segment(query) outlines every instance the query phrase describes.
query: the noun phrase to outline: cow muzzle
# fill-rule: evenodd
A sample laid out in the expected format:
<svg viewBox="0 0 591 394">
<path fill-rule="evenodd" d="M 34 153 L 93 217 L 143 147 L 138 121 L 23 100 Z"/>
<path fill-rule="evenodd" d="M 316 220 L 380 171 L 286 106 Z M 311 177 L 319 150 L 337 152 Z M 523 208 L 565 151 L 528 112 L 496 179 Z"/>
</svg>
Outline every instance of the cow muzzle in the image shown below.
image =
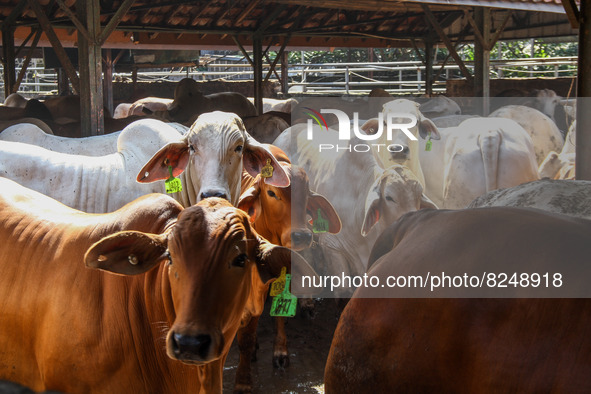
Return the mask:
<svg viewBox="0 0 591 394">
<path fill-rule="evenodd" d="M 312 233 L 308 231 L 293 231 L 291 234 L 291 249 L 298 251 L 310 247 L 312 240 Z"/>
<path fill-rule="evenodd" d="M 200 200 L 203 200 L 207 198 L 215 197 L 225 199 L 229 201 L 229 197 L 224 190 L 218 189 L 212 189 L 210 190 L 206 190 L 201 193 L 200 194 Z"/>
<path fill-rule="evenodd" d="M 216 336 L 212 336 L 208 334 L 200 334 L 194 335 L 184 334 L 177 332 L 170 332 L 168 340 L 168 355 L 172 358 L 190 364 L 200 364 L 210 362 L 218 357 L 217 350 L 220 348 L 217 343 Z"/>
</svg>

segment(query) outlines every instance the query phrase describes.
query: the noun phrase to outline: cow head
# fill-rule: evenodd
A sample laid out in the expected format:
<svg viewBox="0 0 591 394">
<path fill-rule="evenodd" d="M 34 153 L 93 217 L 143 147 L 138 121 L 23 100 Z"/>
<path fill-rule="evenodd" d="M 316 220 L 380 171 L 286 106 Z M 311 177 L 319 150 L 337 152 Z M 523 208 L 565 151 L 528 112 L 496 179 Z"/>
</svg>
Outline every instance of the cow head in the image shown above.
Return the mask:
<svg viewBox="0 0 591 394">
<path fill-rule="evenodd" d="M 209 105 L 208 101 L 200 90 L 197 82 L 191 78 L 184 78 L 175 86 L 174 98 L 173 102 L 168 107 L 168 117 L 171 120 L 182 123 L 187 122 L 195 116 L 210 111 Z"/>
<path fill-rule="evenodd" d="M 165 306 L 170 305 L 174 309 L 167 314 L 171 327 L 166 337 L 166 353 L 170 358 L 197 365 L 207 363 L 218 359 L 227 353 L 245 313 L 262 314 L 265 291 L 271 280 L 279 276 L 282 267 L 290 267 L 291 262 L 298 262 L 297 267 L 304 274 L 315 274 L 302 257 L 285 248 L 273 245 L 258 235 L 250 225 L 248 215 L 221 199 L 212 198 L 181 211 L 175 224 L 162 234 L 151 234 L 134 231 L 124 231 L 104 238 L 90 247 L 85 256 L 86 266 L 124 275 L 142 274 L 158 265 L 164 278 L 163 301 Z"/>
<path fill-rule="evenodd" d="M 323 219 L 328 221 L 330 233 L 338 233 L 342 227 L 338 215 L 330 203 L 324 196 L 310 191 L 308 178 L 306 172 L 300 167 L 286 163 L 282 164 L 290 179 L 290 186 L 282 188 L 265 184 L 259 177 L 254 185 L 242 194 L 238 207 L 249 213 L 251 220 L 259 232 L 272 243 L 284 246 L 294 250 L 300 251 L 310 246 L 313 234 L 307 221 L 308 215 L 316 221 L 319 208 Z"/>
<path fill-rule="evenodd" d="M 376 150 L 372 150 L 381 166 L 385 168 L 395 164 L 405 165 L 412 169 L 418 166 L 418 141 L 411 140 L 401 129 L 393 129 L 391 141 L 387 139 L 387 124 L 381 125 L 376 118 L 367 121 L 361 128 L 367 134 L 375 134 L 382 126 L 384 131 L 376 142 L 384 144 L 382 149 Z M 441 138 L 438 130 L 434 123 L 423 115 L 419 109 L 420 105 L 418 103 L 404 99 L 398 99 L 383 104 L 384 121 L 388 119 L 388 114 L 406 114 L 414 116 L 417 120 L 417 124 L 407 130 L 416 138 L 429 139 L 437 140 Z M 395 124 L 408 124 L 411 119 L 406 117 L 400 118 L 395 117 L 391 120 Z M 389 150 L 385 148 L 393 144 L 400 145 L 403 149 L 393 149 Z"/>
<path fill-rule="evenodd" d="M 156 153 L 140 171 L 137 178 L 138 182 L 152 182 L 169 178 L 169 166 L 172 167 L 172 172 L 175 177 L 185 171 L 182 195 L 187 197 L 182 199 L 183 205 L 192 205 L 203 199 L 210 197 L 222 197 L 237 205 L 240 193 L 242 167 L 253 176 L 257 176 L 265 165 L 273 166 L 273 175 L 265 179 L 265 183 L 281 187 L 289 186 L 289 178 L 270 151 L 247 134 L 239 117 L 235 114 L 217 111 L 203 114 L 198 118 L 181 141 L 167 144 Z"/>
<path fill-rule="evenodd" d="M 384 227 L 392 223 L 408 212 L 414 211 L 425 208 L 432 208 L 437 209 L 437 206 L 427 197 L 423 193 L 423 189 L 420 183 L 416 177 L 406 166 L 395 165 L 384 170 L 381 176 L 377 178 L 370 189 L 365 204 L 365 216 L 361 233 L 365 237 L 369 232 L 378 222 L 383 224 Z"/>
</svg>

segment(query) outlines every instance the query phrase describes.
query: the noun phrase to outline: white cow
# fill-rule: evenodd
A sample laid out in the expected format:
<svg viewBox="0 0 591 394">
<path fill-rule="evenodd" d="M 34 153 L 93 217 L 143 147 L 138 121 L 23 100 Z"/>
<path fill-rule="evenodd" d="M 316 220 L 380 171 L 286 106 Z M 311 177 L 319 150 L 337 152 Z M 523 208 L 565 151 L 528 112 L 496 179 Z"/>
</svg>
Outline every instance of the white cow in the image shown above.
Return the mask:
<svg viewBox="0 0 591 394">
<path fill-rule="evenodd" d="M 515 121 L 523 127 L 530 135 L 534 144 L 536 158 L 538 165 L 544 160 L 551 151 L 559 152 L 562 148 L 564 141 L 561 133 L 554 121 L 536 109 L 527 106 L 519 105 L 509 105 L 498 109 L 489 115 L 489 117 L 499 117 L 511 119 Z"/>
<path fill-rule="evenodd" d="M 267 161 L 274 167 L 273 177 L 267 179 L 268 183 L 283 186 L 288 184 L 287 176 L 270 152 L 247 135 L 241 122 L 234 114 L 216 112 L 205 114 L 195 122 L 187 135 L 181 136 L 177 130 L 158 120 L 147 119 L 134 122 L 123 130 L 118 140 L 118 152 L 98 157 L 59 153 L 23 143 L 0 141 L 0 175 L 54 198 L 71 207 L 91 213 L 110 212 L 144 194 L 166 191 L 163 180 L 170 178 L 169 167 L 175 176 L 180 176 L 183 187 L 182 192 L 172 194 L 185 207 L 195 204 L 203 198 L 215 195 L 225 197 L 235 205 L 238 201 L 243 160 L 247 171 L 253 175 L 258 174 Z"/>
<path fill-rule="evenodd" d="M 327 274 L 337 274 L 344 272 L 353 276 L 364 273 L 371 248 L 377 237 L 386 226 L 407 212 L 427 207 L 437 208 L 423 193 L 423 189 L 416 176 L 406 167 L 396 164 L 385 169 L 381 167 L 372 153 L 344 150 L 325 152 L 319 152 L 318 143 L 343 145 L 336 131 L 316 128 L 314 141 L 308 140 L 305 125 L 295 125 L 280 135 L 273 144 L 284 150 L 290 157 L 293 163 L 304 167 L 310 179 L 310 188 L 325 196 L 332 204 L 342 220 L 342 228 L 340 233 L 322 235 L 319 243 L 327 263 Z M 350 142 L 351 147 L 365 142 L 355 136 Z"/>
<path fill-rule="evenodd" d="M 7 128 L 0 133 L 0 140 L 25 143 L 39 146 L 51 151 L 76 155 L 97 156 L 102 156 L 117 152 L 118 139 L 121 133 L 121 131 L 108 134 L 81 138 L 73 138 L 50 135 L 45 132 L 35 125 L 27 123 L 21 123 Z M 176 123 L 167 123 L 168 126 L 172 127 L 178 131 L 180 135 L 185 135 L 189 128 L 183 125 Z"/>
<path fill-rule="evenodd" d="M 400 164 L 406 166 L 412 171 L 423 186 L 425 185 L 425 180 L 419 159 L 419 138 L 436 140 L 440 138 L 438 130 L 432 121 L 424 116 L 419 109 L 419 104 L 410 100 L 402 99 L 398 99 L 387 102 L 383 106 L 384 124 L 380 137 L 367 143 L 372 144 L 381 144 L 381 149 L 376 149 L 372 150 L 381 166 L 385 168 L 395 164 Z M 387 132 L 387 125 L 390 114 L 398 116 L 392 118 L 392 123 L 414 125 L 411 127 L 407 127 L 407 131 L 411 133 L 416 140 L 413 140 L 399 128 L 395 128 L 392 133 L 391 140 Z M 365 124 L 362 128 L 368 133 L 380 133 L 379 124 L 376 119 L 372 119 Z M 385 148 L 394 144 L 401 146 L 401 150 L 397 148 L 390 149 Z M 413 118 L 405 117 L 410 114 Z M 416 122 L 414 124 L 413 117 Z"/>
<path fill-rule="evenodd" d="M 437 95 L 439 96 L 432 97 L 422 103 L 419 108 L 421 113 L 427 117 L 431 118 L 448 116 L 457 115 L 461 115 L 461 109 L 459 105 L 452 99 L 448 97 L 441 95 Z"/>
<path fill-rule="evenodd" d="M 281 99 L 263 98 L 263 113 L 274 111 L 289 113 L 291 113 L 293 108 L 299 103 L 296 100 L 292 98 L 285 99 Z M 254 97 L 248 97 L 248 100 L 254 105 Z"/>
<path fill-rule="evenodd" d="M 560 153 L 556 153 L 555 151 L 551 151 L 539 167 L 540 176 L 555 179 L 575 179 L 576 157 L 576 120 L 571 125 L 569 130 L 566 136 L 564 145 Z"/>
<path fill-rule="evenodd" d="M 479 197 L 469 204 L 469 208 L 496 206 L 503 206 L 526 207 L 541 209 L 547 211 L 587 219 L 591 219 L 591 181 L 542 179 L 537 181 L 527 183 L 513 187 L 504 189 L 496 190 Z"/>
<path fill-rule="evenodd" d="M 433 142 L 430 152 L 422 149 L 420 153 L 421 164 L 425 174 L 426 184 L 425 194 L 441 207 L 455 209 L 464 207 L 475 198 L 489 191 L 503 187 L 508 187 L 539 179 L 532 141 L 526 131 L 513 120 L 501 118 L 473 118 L 465 121 L 457 127 L 440 129 L 441 140 Z"/>
</svg>

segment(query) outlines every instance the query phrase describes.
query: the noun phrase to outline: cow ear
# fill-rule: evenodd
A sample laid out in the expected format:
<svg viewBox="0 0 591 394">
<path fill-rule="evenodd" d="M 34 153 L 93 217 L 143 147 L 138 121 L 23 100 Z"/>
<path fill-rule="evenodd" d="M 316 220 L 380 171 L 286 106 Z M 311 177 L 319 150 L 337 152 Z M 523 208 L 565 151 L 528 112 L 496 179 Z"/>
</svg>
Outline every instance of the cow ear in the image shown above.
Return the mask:
<svg viewBox="0 0 591 394">
<path fill-rule="evenodd" d="M 361 232 L 362 236 L 366 236 L 374 225 L 379 221 L 380 213 L 379 209 L 380 199 L 380 191 L 382 182 L 385 177 L 379 177 L 373 184 L 368 194 L 365 202 L 365 206 L 364 219 L 362 228 Z"/>
<path fill-rule="evenodd" d="M 323 196 L 314 192 L 310 192 L 308 199 L 306 210 L 312 217 L 312 223 L 318 218 L 318 210 L 320 209 L 323 219 L 329 222 L 328 232 L 335 234 L 340 232 L 342 226 L 340 218 L 331 203 Z"/>
<path fill-rule="evenodd" d="M 375 135 L 378 131 L 380 127 L 379 119 L 377 118 L 373 118 L 368 120 L 360 127 L 367 135 Z"/>
<path fill-rule="evenodd" d="M 423 193 L 421 197 L 419 209 L 439 209 L 435 203 L 424 194 Z"/>
<path fill-rule="evenodd" d="M 85 255 L 84 260 L 87 267 L 103 270 L 122 275 L 135 275 L 147 272 L 167 257 L 167 234 L 156 235 L 134 231 L 122 231 L 106 237 L 95 243 L 88 249 Z"/>
<path fill-rule="evenodd" d="M 170 175 L 168 166 L 171 166 L 173 176 L 177 176 L 184 171 L 189 161 L 190 154 L 187 142 L 186 141 L 169 143 L 156 152 L 148 162 L 140 171 L 137 176 L 137 181 L 141 183 L 149 183 L 161 180 L 168 179 Z"/>
<path fill-rule="evenodd" d="M 425 139 L 429 138 L 433 140 L 440 140 L 441 137 L 437 127 L 431 120 L 423 116 L 421 116 L 419 123 L 419 134 L 421 138 Z"/>
<path fill-rule="evenodd" d="M 272 176 L 264 179 L 266 184 L 278 187 L 288 187 L 290 184 L 290 180 L 286 172 L 266 146 L 260 143 L 250 136 L 248 136 L 244 147 L 243 166 L 244 168 L 250 175 L 254 177 L 261 173 L 262 170 L 265 165 L 271 165 L 273 168 Z"/>
<path fill-rule="evenodd" d="M 257 214 L 259 214 L 261 210 L 260 201 L 260 189 L 256 185 L 251 187 L 243 193 L 241 195 L 237 207 L 248 214 L 250 218 L 250 222 L 253 223 L 256 219 Z"/>
<path fill-rule="evenodd" d="M 259 241 L 257 264 L 259 274 L 263 283 L 268 283 L 272 280 L 280 276 L 282 267 L 286 267 L 288 273 L 291 273 L 292 277 L 299 278 L 306 276 L 311 278 L 318 276 L 314 269 L 300 254 L 285 247 L 274 245 L 259 237 Z M 310 294 L 310 289 L 303 289 L 301 281 L 291 280 L 291 286 L 292 292 L 297 292 L 301 294 L 303 290 Z"/>
</svg>

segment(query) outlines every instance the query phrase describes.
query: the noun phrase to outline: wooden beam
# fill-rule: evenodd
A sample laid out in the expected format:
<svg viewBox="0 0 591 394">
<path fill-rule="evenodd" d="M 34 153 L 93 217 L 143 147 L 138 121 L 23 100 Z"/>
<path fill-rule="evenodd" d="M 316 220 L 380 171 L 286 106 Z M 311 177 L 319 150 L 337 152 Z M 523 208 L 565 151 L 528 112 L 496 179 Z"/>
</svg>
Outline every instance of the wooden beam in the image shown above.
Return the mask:
<svg viewBox="0 0 591 394">
<path fill-rule="evenodd" d="M 491 20 L 490 15 L 490 8 L 479 7 L 475 9 L 475 20 L 479 29 L 483 35 L 484 46 L 478 41 L 475 42 L 474 56 L 475 60 L 474 67 L 474 97 L 482 97 L 482 108 L 480 112 L 481 116 L 488 116 L 489 112 L 490 90 L 490 50 L 488 50 L 486 44 L 490 39 L 490 26 Z"/>
<path fill-rule="evenodd" d="M 27 3 L 27 0 L 20 0 L 12 9 L 9 15 L 4 19 L 0 25 L 0 30 L 4 30 L 6 26 L 10 26 L 14 24 L 14 23 L 21 15 Z"/>
<path fill-rule="evenodd" d="M 40 39 L 42 33 L 42 29 L 37 29 L 35 37 L 30 47 L 22 66 L 18 76 L 11 90 L 14 92 L 17 92 L 24 77 L 33 54 L 37 46 Z"/>
<path fill-rule="evenodd" d="M 284 51 L 281 56 L 281 80 L 280 78 L 282 93 L 285 95 L 289 94 L 288 93 L 288 85 L 289 81 L 288 76 L 288 71 L 289 67 L 288 62 L 288 57 L 289 53 L 288 51 Z"/>
<path fill-rule="evenodd" d="M 421 53 L 416 43 L 416 40 L 414 39 L 410 39 L 411 43 L 415 52 L 421 61 L 424 66 L 426 63 L 425 59 Z"/>
<path fill-rule="evenodd" d="M 28 0 L 29 5 L 35 14 L 39 23 L 51 44 L 60 62 L 70 81 L 75 92 L 79 94 L 80 88 L 80 83 L 74 67 L 68 57 L 49 21 L 47 16 L 37 0 Z"/>
<path fill-rule="evenodd" d="M 106 41 L 110 35 L 115 29 L 122 19 L 123 17 L 129 10 L 132 6 L 135 0 L 123 0 L 123 1 L 113 16 L 109 21 L 103 30 L 98 38 L 98 43 L 102 46 Z"/>
<path fill-rule="evenodd" d="M 22 49 L 28 45 L 30 39 L 34 36 L 37 31 L 36 29 L 32 28 L 30 32 L 25 39 L 21 44 L 15 53 L 15 57 L 19 57 L 18 56 L 22 50 Z"/>
<path fill-rule="evenodd" d="M 277 53 L 275 58 L 271 65 L 267 74 L 264 79 L 266 83 L 269 79 L 272 72 L 275 72 L 276 75 L 279 81 L 280 80 L 282 79 L 278 76 L 275 70 L 276 65 L 281 57 L 290 38 L 289 36 L 284 39 L 284 40 L 282 45 Z M 268 60 L 270 63 L 269 59 Z"/>
<path fill-rule="evenodd" d="M 591 180 L 591 111 L 587 110 L 591 99 L 591 65 L 591 4 L 587 1 L 582 1 L 580 12 L 579 41 L 578 67 L 577 90 L 577 108 L 576 141 L 576 154 L 575 158 L 576 170 L 576 179 L 581 180 Z"/>
<path fill-rule="evenodd" d="M 9 25 L 3 25 L 2 34 L 3 69 L 4 83 L 4 91 L 5 99 L 9 95 L 13 93 L 12 88 L 15 84 L 16 76 L 15 67 L 16 69 L 15 60 L 14 35 L 14 27 Z"/>
<path fill-rule="evenodd" d="M 254 62 L 248 54 L 244 47 L 242 45 L 238 40 L 237 36 L 233 35 L 232 38 L 250 65 L 254 68 L 255 66 Z M 262 52 L 262 47 L 261 50 Z"/>
<path fill-rule="evenodd" d="M 64 4 L 62 0 L 55 0 L 58 5 L 73 23 L 76 27 L 79 33 L 81 33 L 86 39 L 86 40 L 90 41 L 90 37 L 87 29 L 70 9 L 69 7 Z"/>
<path fill-rule="evenodd" d="M 468 9 L 463 9 L 466 18 L 468 22 L 472 27 L 473 29 L 474 35 L 476 39 L 482 47 L 487 48 L 489 43 L 485 40 L 480 30 L 475 21 L 472 17 Z"/>
<path fill-rule="evenodd" d="M 250 1 L 240 14 L 235 21 L 235 25 L 238 25 L 243 22 L 246 17 L 253 11 L 260 2 L 260 0 L 253 0 L 255 1 Z"/>
<path fill-rule="evenodd" d="M 254 78 L 254 95 L 255 107 L 257 110 L 257 114 L 259 115 L 263 114 L 262 86 L 262 65 L 263 61 L 262 44 L 262 35 L 256 34 L 252 37 L 253 43 L 253 59 L 254 63 L 253 68 Z"/>
<path fill-rule="evenodd" d="M 578 8 L 575 0 L 562 0 L 562 4 L 566 12 L 569 21 L 573 29 L 577 29 L 580 27 L 581 13 Z M 581 3 L 584 1 L 582 0 Z"/>
<path fill-rule="evenodd" d="M 436 31 L 440 38 L 442 40 L 464 76 L 468 81 L 472 81 L 472 76 L 462 60 L 459 56 L 452 43 L 439 24 L 428 6 L 422 3 L 422 7 L 425 13 L 426 18 Z"/>
<path fill-rule="evenodd" d="M 77 3 L 77 11 L 79 16 L 83 21 L 91 39 L 89 40 L 82 36 L 78 37 L 79 68 L 80 78 L 80 105 L 81 127 L 81 135 L 85 137 L 104 134 L 104 110 L 102 76 L 102 58 L 101 47 L 99 38 L 100 32 L 100 6 L 98 1 L 83 1 Z"/>
<path fill-rule="evenodd" d="M 260 24 L 257 28 L 255 34 L 263 34 L 266 29 L 267 31 L 267 29 L 287 7 L 286 5 L 280 5 L 275 7 L 272 11 Z"/>
<path fill-rule="evenodd" d="M 498 27 L 489 43 L 488 48 L 490 50 L 492 50 L 502 34 L 510 19 L 513 14 L 513 10 L 509 10 L 506 16 L 500 26 Z"/>
<path fill-rule="evenodd" d="M 114 61 L 112 57 L 112 49 L 105 49 L 105 53 L 104 62 L 105 66 L 104 70 L 103 87 L 103 91 L 104 107 L 109 111 L 109 115 L 112 116 L 114 107 L 113 98 L 113 73 Z"/>
</svg>

